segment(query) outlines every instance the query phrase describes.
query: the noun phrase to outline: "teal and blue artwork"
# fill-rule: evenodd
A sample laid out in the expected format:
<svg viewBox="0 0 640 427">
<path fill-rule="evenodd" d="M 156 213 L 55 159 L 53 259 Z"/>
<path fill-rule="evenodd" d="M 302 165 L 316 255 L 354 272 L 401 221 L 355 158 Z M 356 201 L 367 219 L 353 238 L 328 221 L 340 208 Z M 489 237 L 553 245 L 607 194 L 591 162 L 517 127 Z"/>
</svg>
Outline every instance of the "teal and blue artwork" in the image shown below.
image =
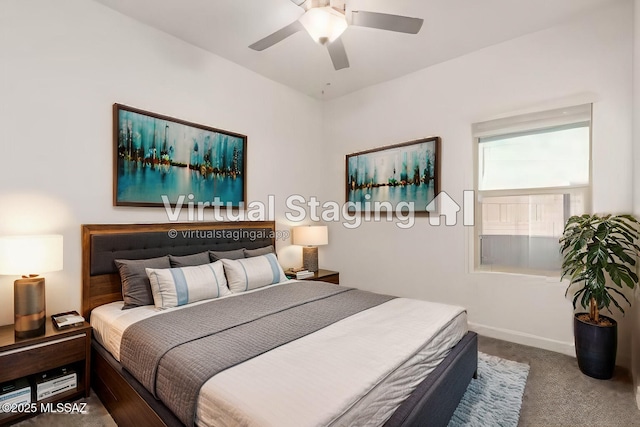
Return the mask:
<svg viewBox="0 0 640 427">
<path fill-rule="evenodd" d="M 346 199 L 350 204 L 350 210 L 373 211 L 383 212 L 387 209 L 395 213 L 399 205 L 414 212 L 433 210 L 427 207 L 436 196 L 439 190 L 439 137 L 432 137 L 351 154 L 346 156 Z"/>
<path fill-rule="evenodd" d="M 177 204 L 220 203 L 226 207 L 238 207 L 246 201 L 246 136 L 136 109 L 114 103 L 114 205 L 119 206 L 166 206 L 168 200 L 172 207 Z"/>
</svg>

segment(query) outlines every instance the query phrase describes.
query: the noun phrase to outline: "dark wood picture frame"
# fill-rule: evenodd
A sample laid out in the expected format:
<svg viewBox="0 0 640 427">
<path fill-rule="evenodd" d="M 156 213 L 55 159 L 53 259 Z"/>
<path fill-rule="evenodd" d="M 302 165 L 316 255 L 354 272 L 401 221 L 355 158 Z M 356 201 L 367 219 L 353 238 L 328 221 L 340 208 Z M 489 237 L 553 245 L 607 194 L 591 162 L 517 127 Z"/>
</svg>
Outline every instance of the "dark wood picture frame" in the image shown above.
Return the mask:
<svg viewBox="0 0 640 427">
<path fill-rule="evenodd" d="M 247 136 L 115 103 L 113 109 L 113 206 L 131 206 L 160 207 L 204 203 L 217 201 L 226 207 L 240 207 L 246 203 L 246 192 Z"/>
<path fill-rule="evenodd" d="M 440 190 L 440 153 L 441 137 L 428 137 L 403 143 L 376 148 L 346 155 L 345 172 L 345 196 L 346 202 L 358 203 L 361 211 L 377 211 L 375 203 L 389 202 L 395 211 L 397 204 L 403 202 L 414 202 L 414 212 L 432 212 L 435 208 L 426 209 L 428 205 L 436 198 Z M 355 210 L 351 206 L 350 211 Z"/>
</svg>

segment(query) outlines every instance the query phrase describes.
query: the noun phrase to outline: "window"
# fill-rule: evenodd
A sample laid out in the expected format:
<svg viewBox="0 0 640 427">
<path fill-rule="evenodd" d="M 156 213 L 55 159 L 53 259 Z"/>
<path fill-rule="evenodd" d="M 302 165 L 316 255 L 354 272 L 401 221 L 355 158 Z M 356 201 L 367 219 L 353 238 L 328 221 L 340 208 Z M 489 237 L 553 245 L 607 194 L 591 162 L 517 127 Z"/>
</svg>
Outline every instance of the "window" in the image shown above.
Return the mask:
<svg viewBox="0 0 640 427">
<path fill-rule="evenodd" d="M 477 270 L 513 272 L 553 275 L 559 273 L 562 261 L 558 241 L 569 216 L 588 212 L 590 204 L 590 163 L 591 104 L 525 115 L 474 124 L 473 130 L 476 147 L 476 187 L 475 264 Z"/>
</svg>

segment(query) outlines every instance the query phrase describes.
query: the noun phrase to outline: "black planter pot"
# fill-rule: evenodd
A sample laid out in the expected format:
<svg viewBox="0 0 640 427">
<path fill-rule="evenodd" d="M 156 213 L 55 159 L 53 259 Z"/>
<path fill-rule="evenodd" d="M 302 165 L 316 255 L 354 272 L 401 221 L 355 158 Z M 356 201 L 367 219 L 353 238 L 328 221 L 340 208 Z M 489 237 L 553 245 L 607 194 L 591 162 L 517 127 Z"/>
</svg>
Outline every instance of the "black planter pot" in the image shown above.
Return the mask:
<svg viewBox="0 0 640 427">
<path fill-rule="evenodd" d="M 579 313 L 574 315 L 574 328 L 575 346 L 578 363 L 580 369 L 584 374 L 597 379 L 610 379 L 613 375 L 615 366 L 617 346 L 617 323 L 614 319 L 604 316 L 600 316 L 608 319 L 612 322 L 613 326 L 600 326 L 584 322 L 578 319 L 578 315 L 583 313 Z"/>
</svg>

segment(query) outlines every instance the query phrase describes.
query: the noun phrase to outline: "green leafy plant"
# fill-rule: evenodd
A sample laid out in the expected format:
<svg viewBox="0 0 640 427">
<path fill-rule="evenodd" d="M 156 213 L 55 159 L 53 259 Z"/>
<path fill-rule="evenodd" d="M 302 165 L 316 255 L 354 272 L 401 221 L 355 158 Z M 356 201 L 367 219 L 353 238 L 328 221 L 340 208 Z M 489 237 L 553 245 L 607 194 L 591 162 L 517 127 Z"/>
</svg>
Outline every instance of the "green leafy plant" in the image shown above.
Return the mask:
<svg viewBox="0 0 640 427">
<path fill-rule="evenodd" d="M 626 287 L 633 290 L 639 278 L 632 268 L 636 263 L 636 257 L 640 251 L 640 247 L 636 244 L 639 223 L 632 215 L 586 215 L 570 217 L 566 224 L 560 241 L 563 258 L 561 279 L 567 276 L 571 282 L 565 294 L 567 295 L 572 285 L 578 283 L 583 284 L 575 293 L 573 299 L 574 310 L 579 300 L 584 309 L 589 308 L 589 317 L 592 323 L 600 323 L 600 310 L 609 309 L 612 302 L 624 315 L 624 310 L 616 299 L 616 294 L 630 304 L 627 298 L 621 291 Z M 612 286 L 608 284 L 607 277 L 611 279 Z"/>
</svg>

